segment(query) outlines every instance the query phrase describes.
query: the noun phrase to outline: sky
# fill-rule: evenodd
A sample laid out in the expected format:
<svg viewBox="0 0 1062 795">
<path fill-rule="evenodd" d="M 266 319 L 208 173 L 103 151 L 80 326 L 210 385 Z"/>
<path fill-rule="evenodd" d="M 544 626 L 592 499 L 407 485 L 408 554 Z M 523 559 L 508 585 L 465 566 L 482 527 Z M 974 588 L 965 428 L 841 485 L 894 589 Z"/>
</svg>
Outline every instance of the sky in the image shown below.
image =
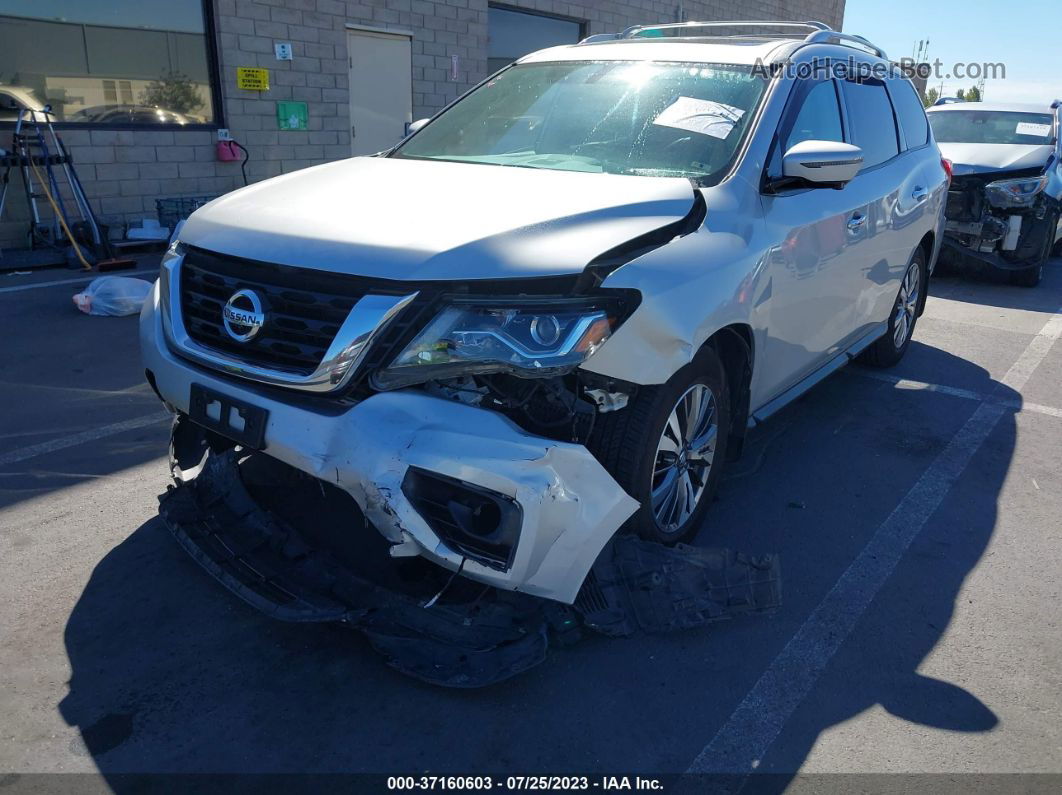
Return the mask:
<svg viewBox="0 0 1062 795">
<path fill-rule="evenodd" d="M 912 56 L 917 41 L 929 38 L 928 60 L 941 59 L 943 72 L 950 72 L 954 63 L 1003 63 L 1006 79 L 985 79 L 985 99 L 989 101 L 1042 102 L 1046 104 L 1062 95 L 1062 39 L 1060 33 L 1062 18 L 1062 1 L 1057 0 L 904 0 L 847 0 L 843 28 L 845 32 L 864 36 L 885 50 L 892 60 Z M 958 89 L 972 86 L 976 80 L 944 79 L 944 96 L 953 96 Z M 929 87 L 940 88 L 941 80 L 930 78 Z"/>
</svg>

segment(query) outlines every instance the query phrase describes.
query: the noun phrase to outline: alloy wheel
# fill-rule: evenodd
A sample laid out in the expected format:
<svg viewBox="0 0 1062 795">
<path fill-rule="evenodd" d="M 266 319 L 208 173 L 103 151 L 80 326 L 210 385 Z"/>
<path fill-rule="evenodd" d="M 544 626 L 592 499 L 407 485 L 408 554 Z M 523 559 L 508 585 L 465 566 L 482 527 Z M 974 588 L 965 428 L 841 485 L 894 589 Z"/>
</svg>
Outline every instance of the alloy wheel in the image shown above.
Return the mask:
<svg viewBox="0 0 1062 795">
<path fill-rule="evenodd" d="M 912 261 L 902 282 L 896 304 L 893 325 L 894 329 L 893 342 L 896 349 L 901 349 L 908 340 L 913 331 L 920 297 L 921 279 L 921 269 L 917 259 Z"/>
<path fill-rule="evenodd" d="M 658 527 L 665 533 L 678 533 L 692 515 L 705 491 L 716 450 L 719 428 L 716 396 L 706 384 L 694 384 L 680 396 L 669 416 L 657 445 L 651 482 L 652 510 Z"/>
</svg>

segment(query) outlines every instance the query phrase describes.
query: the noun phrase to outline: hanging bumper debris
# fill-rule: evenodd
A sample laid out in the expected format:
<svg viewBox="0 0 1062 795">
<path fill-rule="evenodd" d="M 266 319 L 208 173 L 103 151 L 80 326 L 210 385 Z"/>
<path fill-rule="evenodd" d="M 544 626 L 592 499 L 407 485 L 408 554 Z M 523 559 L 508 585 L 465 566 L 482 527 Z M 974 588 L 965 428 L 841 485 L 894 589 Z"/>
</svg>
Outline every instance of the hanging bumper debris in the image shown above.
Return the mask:
<svg viewBox="0 0 1062 795">
<path fill-rule="evenodd" d="M 472 582 L 421 558 L 392 558 L 348 495 L 333 486 L 260 454 L 241 459 L 234 450 L 207 454 L 197 472 L 177 473 L 179 483 L 160 497 L 160 515 L 180 544 L 201 566 L 236 595 L 275 619 L 299 622 L 339 622 L 361 631 L 397 670 L 430 683 L 453 687 L 481 687 L 512 677 L 544 661 L 551 641 L 564 646 L 578 640 L 584 627 L 611 636 L 692 628 L 739 614 L 769 611 L 780 604 L 779 562 L 772 556 L 753 558 L 725 551 L 680 546 L 671 548 L 629 537 L 617 537 L 604 549 L 573 606 Z"/>
</svg>

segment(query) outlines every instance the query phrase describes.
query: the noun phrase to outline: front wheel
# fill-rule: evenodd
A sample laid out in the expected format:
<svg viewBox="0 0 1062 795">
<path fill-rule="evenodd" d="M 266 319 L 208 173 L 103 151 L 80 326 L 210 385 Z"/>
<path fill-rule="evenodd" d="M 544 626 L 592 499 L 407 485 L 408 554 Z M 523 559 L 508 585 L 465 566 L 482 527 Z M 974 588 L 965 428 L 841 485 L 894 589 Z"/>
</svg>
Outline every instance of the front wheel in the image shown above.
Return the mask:
<svg viewBox="0 0 1062 795">
<path fill-rule="evenodd" d="M 923 297 L 926 281 L 925 253 L 920 246 L 914 253 L 903 278 L 889 319 L 887 332 L 868 349 L 865 358 L 866 363 L 878 367 L 891 367 L 901 360 L 909 347 L 914 331 Z"/>
<path fill-rule="evenodd" d="M 1044 268 L 1044 263 L 1040 263 L 1039 265 L 1017 271 L 1011 271 L 1008 275 L 1009 281 L 1012 285 L 1031 288 L 1038 286 L 1042 279 Z"/>
<path fill-rule="evenodd" d="M 1054 236 L 1059 217 L 1057 213 L 1051 213 L 1045 223 L 1045 238 L 1044 245 L 1035 264 L 1031 267 L 1009 273 L 1009 280 L 1011 284 L 1024 287 L 1035 287 L 1041 282 L 1046 265 L 1051 256 L 1054 245 Z"/>
<path fill-rule="evenodd" d="M 706 348 L 662 386 L 642 387 L 625 409 L 599 416 L 589 446 L 625 491 L 642 504 L 627 526 L 645 539 L 671 545 L 694 537 L 718 487 L 725 459 L 730 423 L 730 398 L 723 366 L 713 350 Z"/>
</svg>

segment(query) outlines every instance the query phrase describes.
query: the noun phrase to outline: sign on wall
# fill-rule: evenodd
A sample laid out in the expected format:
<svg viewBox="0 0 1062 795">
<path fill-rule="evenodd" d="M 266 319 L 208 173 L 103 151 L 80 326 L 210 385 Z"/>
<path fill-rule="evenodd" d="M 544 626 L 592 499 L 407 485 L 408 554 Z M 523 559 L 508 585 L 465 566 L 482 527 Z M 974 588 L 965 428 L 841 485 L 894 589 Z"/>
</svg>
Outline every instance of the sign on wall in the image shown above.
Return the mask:
<svg viewBox="0 0 1062 795">
<path fill-rule="evenodd" d="M 258 91 L 265 91 L 269 90 L 269 70 L 262 68 L 238 67 L 236 84 L 239 89 Z"/>
<path fill-rule="evenodd" d="M 308 130 L 308 106 L 306 102 L 288 101 L 279 101 L 277 105 L 277 118 L 279 130 Z"/>
</svg>

